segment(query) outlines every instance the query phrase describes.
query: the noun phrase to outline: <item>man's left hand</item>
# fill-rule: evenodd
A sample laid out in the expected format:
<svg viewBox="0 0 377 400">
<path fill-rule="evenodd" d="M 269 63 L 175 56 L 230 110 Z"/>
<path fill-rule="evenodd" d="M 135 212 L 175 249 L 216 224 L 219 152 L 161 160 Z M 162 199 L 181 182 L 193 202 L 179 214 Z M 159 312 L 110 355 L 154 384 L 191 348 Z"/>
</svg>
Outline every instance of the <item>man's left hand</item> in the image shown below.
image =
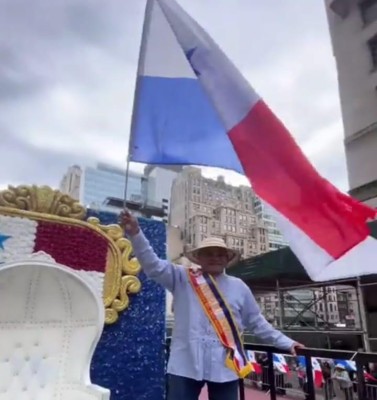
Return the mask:
<svg viewBox="0 0 377 400">
<path fill-rule="evenodd" d="M 290 350 L 290 351 L 293 356 L 297 356 L 297 350 L 302 349 L 306 348 L 305 347 L 304 345 L 298 342 L 294 342 Z"/>
</svg>

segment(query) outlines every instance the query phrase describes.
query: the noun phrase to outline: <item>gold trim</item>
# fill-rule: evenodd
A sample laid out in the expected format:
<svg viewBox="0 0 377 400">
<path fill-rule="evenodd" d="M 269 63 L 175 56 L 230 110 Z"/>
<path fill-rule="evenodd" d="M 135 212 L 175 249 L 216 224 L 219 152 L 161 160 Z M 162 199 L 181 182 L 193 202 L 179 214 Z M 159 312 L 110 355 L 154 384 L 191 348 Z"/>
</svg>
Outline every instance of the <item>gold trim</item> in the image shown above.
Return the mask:
<svg viewBox="0 0 377 400">
<path fill-rule="evenodd" d="M 68 195 L 47 186 L 38 187 L 34 185 L 30 186 L 24 185 L 16 187 L 10 185 L 7 189 L 0 192 L 0 206 L 13 208 L 21 210 L 37 212 L 38 213 L 48 214 L 75 219 L 84 219 L 86 212 L 86 208 Z"/>
<path fill-rule="evenodd" d="M 123 274 L 130 275 L 136 275 L 140 272 L 141 268 L 139 263 L 137 259 L 132 256 L 133 249 L 130 241 L 124 237 L 123 229 L 119 225 L 115 224 L 109 225 L 101 225 L 99 219 L 94 217 L 90 217 L 87 221 L 89 224 L 97 228 L 106 233 L 115 243 L 121 253 L 122 263 L 121 261 Z"/>
<path fill-rule="evenodd" d="M 123 237 L 123 229 L 118 225 L 101 225 L 99 219 L 91 217 L 87 221 L 83 220 L 87 210 L 72 198 L 46 186 L 41 187 L 33 186 L 20 186 L 16 188 L 10 186 L 8 190 L 0 191 L 0 214 L 28 218 L 34 220 L 55 222 L 66 225 L 85 227 L 86 229 L 93 230 L 108 242 L 108 252 L 103 295 L 105 310 L 105 324 L 111 324 L 116 322 L 120 313 L 129 307 L 129 294 L 137 294 L 141 288 L 141 283 L 137 276 L 140 270 L 140 266 L 136 258 L 132 257 L 132 244 Z"/>
<path fill-rule="evenodd" d="M 139 279 L 135 276 L 123 276 L 121 282 L 120 290 L 119 295 L 114 301 L 111 308 L 105 308 L 105 318 L 107 323 L 111 324 L 117 321 L 119 312 L 124 311 L 129 305 L 130 300 L 128 294 L 135 294 L 139 292 L 141 288 L 141 283 Z"/>
</svg>

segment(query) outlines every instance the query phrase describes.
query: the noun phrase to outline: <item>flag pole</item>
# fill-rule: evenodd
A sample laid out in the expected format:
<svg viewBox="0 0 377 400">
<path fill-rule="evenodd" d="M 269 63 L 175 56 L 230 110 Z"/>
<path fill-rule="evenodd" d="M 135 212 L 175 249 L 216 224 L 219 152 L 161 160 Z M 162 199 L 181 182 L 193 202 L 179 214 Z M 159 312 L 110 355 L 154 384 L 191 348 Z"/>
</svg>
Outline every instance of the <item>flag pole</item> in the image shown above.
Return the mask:
<svg viewBox="0 0 377 400">
<path fill-rule="evenodd" d="M 128 181 L 129 179 L 130 165 L 132 153 L 132 134 L 135 128 L 137 111 L 137 99 L 139 91 L 139 78 L 143 70 L 144 64 L 145 52 L 148 32 L 149 32 L 151 13 L 154 0 L 147 0 L 145 9 L 141 40 L 138 63 L 136 79 L 134 94 L 134 98 L 133 107 L 131 118 L 131 126 L 129 138 L 127 160 L 125 174 L 125 183 L 124 190 L 123 207 L 125 211 L 127 208 Z"/>
</svg>

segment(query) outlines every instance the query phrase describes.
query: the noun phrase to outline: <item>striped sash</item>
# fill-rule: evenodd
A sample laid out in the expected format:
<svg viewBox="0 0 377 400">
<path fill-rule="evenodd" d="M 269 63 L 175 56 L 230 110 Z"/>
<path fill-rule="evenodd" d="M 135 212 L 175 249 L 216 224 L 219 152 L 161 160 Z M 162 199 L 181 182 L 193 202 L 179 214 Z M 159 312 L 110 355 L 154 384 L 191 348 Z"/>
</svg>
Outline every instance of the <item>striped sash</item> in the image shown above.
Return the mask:
<svg viewBox="0 0 377 400">
<path fill-rule="evenodd" d="M 208 274 L 205 274 L 188 269 L 189 280 L 220 341 L 227 351 L 225 365 L 232 370 L 241 378 L 243 378 L 255 370 L 249 362 L 243 347 L 243 342 L 232 314 L 231 310 L 212 276 Z"/>
</svg>

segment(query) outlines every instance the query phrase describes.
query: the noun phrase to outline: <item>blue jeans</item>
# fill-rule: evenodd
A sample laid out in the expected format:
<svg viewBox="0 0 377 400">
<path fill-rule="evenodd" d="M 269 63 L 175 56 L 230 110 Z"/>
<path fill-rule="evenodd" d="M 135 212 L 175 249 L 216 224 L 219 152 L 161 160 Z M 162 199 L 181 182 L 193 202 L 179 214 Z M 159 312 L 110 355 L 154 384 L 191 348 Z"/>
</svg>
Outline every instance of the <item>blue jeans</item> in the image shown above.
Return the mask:
<svg viewBox="0 0 377 400">
<path fill-rule="evenodd" d="M 197 381 L 189 378 L 172 375 L 168 375 L 168 400 L 198 400 L 201 391 L 205 384 L 207 384 L 209 400 L 238 400 L 238 392 L 239 384 L 238 380 L 229 382 L 220 383 L 201 381 Z"/>
</svg>

